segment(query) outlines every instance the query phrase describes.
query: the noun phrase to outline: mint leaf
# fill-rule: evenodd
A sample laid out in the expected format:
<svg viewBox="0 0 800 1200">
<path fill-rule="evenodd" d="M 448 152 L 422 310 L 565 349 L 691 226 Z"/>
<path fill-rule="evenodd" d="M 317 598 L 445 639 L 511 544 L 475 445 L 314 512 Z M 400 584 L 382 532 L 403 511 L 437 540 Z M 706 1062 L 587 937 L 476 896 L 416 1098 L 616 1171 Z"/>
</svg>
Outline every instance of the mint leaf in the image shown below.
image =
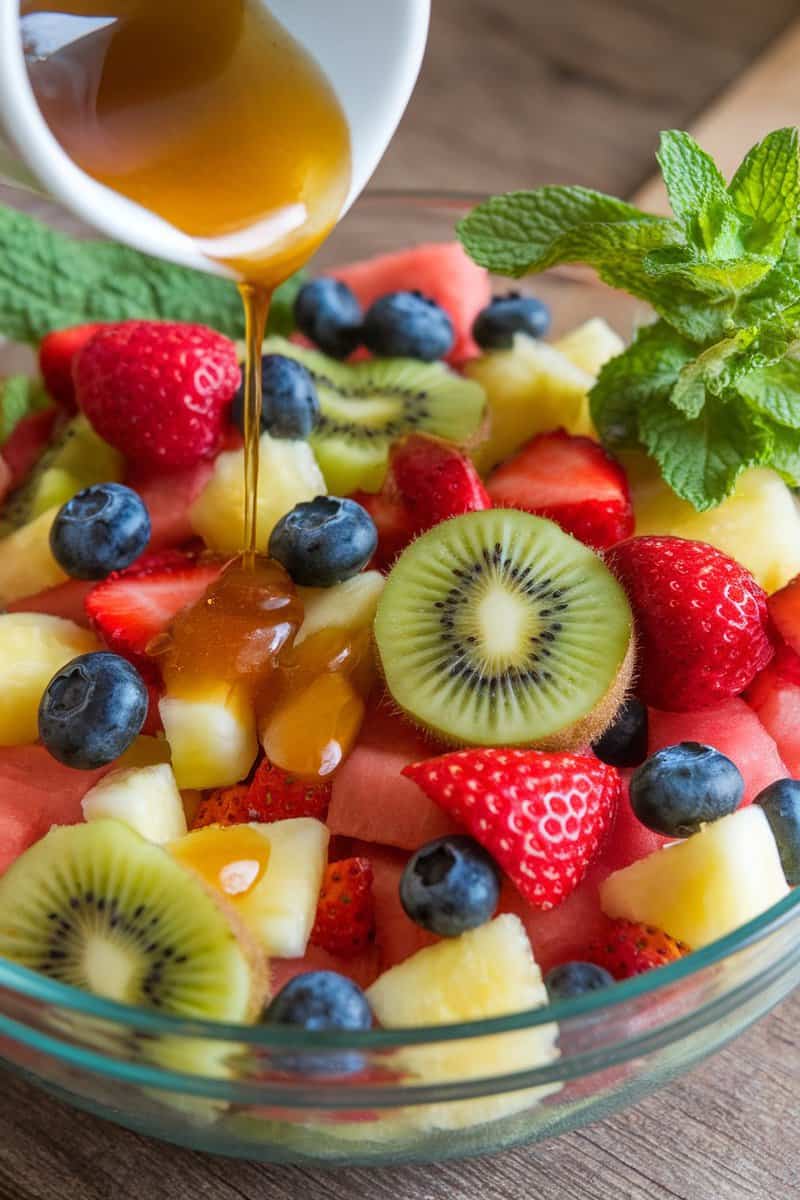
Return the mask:
<svg viewBox="0 0 800 1200">
<path fill-rule="evenodd" d="M 758 254 L 775 256 L 781 253 L 789 233 L 795 228 L 800 200 L 800 158 L 798 154 L 798 130 L 790 127 L 774 131 L 748 153 L 730 184 L 729 193 L 738 213 L 747 220 L 742 238 L 747 249 Z"/>
<path fill-rule="evenodd" d="M 768 462 L 774 443 L 769 428 L 758 416 L 734 400 L 712 396 L 698 417 L 689 421 L 670 401 L 650 404 L 639 412 L 639 432 L 642 443 L 659 465 L 665 480 L 674 491 L 700 512 L 715 507 L 731 493 L 737 480 L 746 468 Z"/>
<path fill-rule="evenodd" d="M 703 257 L 695 251 L 680 247 L 668 247 L 664 249 L 649 252 L 644 261 L 645 269 L 648 274 L 660 279 L 663 284 L 673 284 L 696 291 L 714 298 L 735 298 L 755 288 L 765 280 L 775 266 L 774 259 L 765 256 L 749 255 L 718 261 Z"/>
<path fill-rule="evenodd" d="M 772 424 L 770 428 L 772 443 L 769 461 L 769 465 L 782 476 L 789 485 L 796 487 L 800 486 L 800 433 L 795 429 L 790 429 L 782 425 Z"/>
<path fill-rule="evenodd" d="M 20 375 L 0 379 L 0 446 L 4 445 L 16 426 L 25 416 L 50 406 L 51 401 L 40 380 Z"/>
<path fill-rule="evenodd" d="M 634 447 L 639 441 L 638 412 L 652 402 L 667 402 L 683 368 L 693 360 L 696 350 L 691 343 L 677 334 L 663 320 L 639 329 L 631 346 L 604 366 L 590 395 L 592 419 L 604 442 L 613 448 Z"/>
<path fill-rule="evenodd" d="M 800 360 L 788 357 L 767 367 L 750 372 L 737 381 L 736 386 L 738 393 L 754 407 L 778 423 L 791 429 L 800 430 Z"/>
<path fill-rule="evenodd" d="M 736 257 L 741 248 L 738 236 L 740 224 L 735 207 L 726 187 L 725 181 L 713 160 L 688 133 L 673 130 L 662 132 L 657 158 L 661 167 L 673 212 L 684 228 L 688 241 L 701 251 L 720 257 Z"/>
<path fill-rule="evenodd" d="M 626 249 L 643 253 L 646 248 L 655 248 L 677 238 L 677 231 L 672 223 L 662 218 L 649 216 L 625 202 L 583 187 L 551 187 L 530 191 L 519 191 L 491 198 L 477 207 L 457 225 L 457 234 L 469 255 L 479 264 L 497 273 L 517 277 L 566 262 L 585 261 L 594 267 Z"/>
<path fill-rule="evenodd" d="M 161 318 L 206 324 L 233 338 L 243 337 L 244 325 L 241 300 L 231 281 L 167 263 L 114 243 L 78 240 L 52 230 L 27 215 L 0 206 L 0 334 L 13 340 L 35 344 L 48 332 L 80 323 L 138 318 Z M 291 319 L 292 287 L 285 285 L 274 297 L 271 327 L 285 333 Z"/>
</svg>

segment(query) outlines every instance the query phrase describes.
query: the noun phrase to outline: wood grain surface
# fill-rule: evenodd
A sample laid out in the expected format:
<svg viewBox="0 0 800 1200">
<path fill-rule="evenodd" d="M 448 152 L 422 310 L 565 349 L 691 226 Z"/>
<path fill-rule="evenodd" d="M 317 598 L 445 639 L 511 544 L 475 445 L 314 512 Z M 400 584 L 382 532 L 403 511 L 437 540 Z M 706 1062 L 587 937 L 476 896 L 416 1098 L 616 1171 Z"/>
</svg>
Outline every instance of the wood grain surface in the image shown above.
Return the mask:
<svg viewBox="0 0 800 1200">
<path fill-rule="evenodd" d="M 398 1200 L 785 1200 L 800 1197 L 800 994 L 796 994 L 767 1019 L 701 1068 L 626 1112 L 550 1143 L 475 1162 L 392 1170 L 328 1172 L 232 1162 L 160 1145 L 66 1108 L 7 1073 L 3 1075 L 0 1108 L 0 1200 Z M 692 124 L 800 12 L 798 0 L 455 0 L 434 0 L 433 31 L 425 70 L 410 111 L 374 182 L 381 186 L 484 190 L 572 181 L 630 195 L 650 178 L 658 129 Z M 800 79 L 796 107 L 786 86 L 779 97 L 777 124 L 800 116 Z"/>
</svg>

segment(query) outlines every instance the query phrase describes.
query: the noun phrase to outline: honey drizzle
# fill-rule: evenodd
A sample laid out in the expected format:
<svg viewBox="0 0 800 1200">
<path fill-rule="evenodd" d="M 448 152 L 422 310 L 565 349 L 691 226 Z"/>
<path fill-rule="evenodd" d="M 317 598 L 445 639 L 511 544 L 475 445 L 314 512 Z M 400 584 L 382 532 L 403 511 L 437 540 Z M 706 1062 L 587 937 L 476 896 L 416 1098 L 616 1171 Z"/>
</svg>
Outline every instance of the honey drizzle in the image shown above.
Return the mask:
<svg viewBox="0 0 800 1200">
<path fill-rule="evenodd" d="M 244 449 L 245 509 L 242 547 L 245 563 L 252 568 L 258 548 L 256 543 L 258 508 L 259 447 L 262 401 L 261 346 L 265 335 L 271 300 L 270 290 L 255 284 L 245 283 L 239 286 L 245 313 L 244 418 Z"/>
</svg>

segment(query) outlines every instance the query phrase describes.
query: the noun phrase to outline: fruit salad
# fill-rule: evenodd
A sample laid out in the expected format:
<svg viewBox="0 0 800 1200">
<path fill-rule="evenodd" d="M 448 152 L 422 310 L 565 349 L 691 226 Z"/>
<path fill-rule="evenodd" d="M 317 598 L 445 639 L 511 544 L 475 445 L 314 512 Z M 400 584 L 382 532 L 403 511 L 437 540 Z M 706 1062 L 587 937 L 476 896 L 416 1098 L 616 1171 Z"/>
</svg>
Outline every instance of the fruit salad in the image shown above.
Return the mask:
<svg viewBox="0 0 800 1200">
<path fill-rule="evenodd" d="M 752 151 L 730 188 L 713 179 L 717 208 L 738 231 L 737 265 L 698 216 L 706 200 L 686 186 L 671 222 L 580 188 L 492 199 L 466 219 L 453 243 L 421 245 L 297 282 L 282 323 L 264 342 L 256 559 L 240 555 L 245 508 L 241 344 L 209 325 L 143 315 L 39 331 L 40 378 L 0 382 L 0 639 L 7 676 L 0 704 L 0 955 L 59 982 L 177 1017 L 357 1032 L 469 1022 L 553 1005 L 676 962 L 762 914 L 800 883 L 800 515 L 793 488 L 800 484 L 797 335 L 756 269 L 767 258 L 776 271 L 794 227 L 752 207 L 763 156 L 782 153 L 788 130 Z M 489 269 L 515 277 L 571 258 L 590 262 L 608 281 L 643 295 L 658 314 L 628 345 L 600 316 L 554 340 L 545 303 L 509 287 L 494 295 Z M 548 1022 L 499 1042 L 406 1048 L 392 1065 L 400 1077 L 431 1083 L 549 1063 L 558 1055 L 557 1026 Z M 413 1118 L 440 1126 L 493 1119 L 534 1097 L 521 1092 L 472 1104 L 421 1107 Z M 748 265 L 749 326 L 716 328 L 728 269 L 741 289 Z M 343 1052 L 320 1067 L 322 1075 L 358 1073 L 359 1056 Z M 703 155 L 684 135 L 667 135 L 667 150 Z M 662 151 L 668 183 L 677 194 L 675 155 Z M 597 247 L 615 225 L 616 259 Z"/>
</svg>

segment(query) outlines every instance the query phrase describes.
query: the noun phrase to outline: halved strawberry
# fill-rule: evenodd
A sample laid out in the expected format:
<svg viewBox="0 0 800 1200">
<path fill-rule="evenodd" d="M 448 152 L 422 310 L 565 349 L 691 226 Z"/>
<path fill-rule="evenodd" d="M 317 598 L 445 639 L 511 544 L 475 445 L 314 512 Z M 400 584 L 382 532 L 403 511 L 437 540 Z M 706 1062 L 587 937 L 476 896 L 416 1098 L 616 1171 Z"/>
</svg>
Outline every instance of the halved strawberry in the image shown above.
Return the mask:
<svg viewBox="0 0 800 1200">
<path fill-rule="evenodd" d="M 488 493 L 496 506 L 521 509 L 552 520 L 567 532 L 596 549 L 604 549 L 631 535 L 634 529 L 634 516 L 627 479 L 622 467 L 600 445 L 589 438 L 570 435 L 563 430 L 538 435 L 516 455 L 492 474 L 487 484 Z"/>
<path fill-rule="evenodd" d="M 587 959 L 605 968 L 618 980 L 626 979 L 667 964 L 684 956 L 690 952 L 689 947 L 656 928 L 648 925 L 615 919 L 602 939 L 590 944 L 587 954 Z"/>
<path fill-rule="evenodd" d="M 372 865 L 368 859 L 357 857 L 329 864 L 324 877 L 315 922 L 310 939 L 311 943 L 341 957 L 347 957 L 361 953 L 368 946 L 374 935 L 375 914 L 372 890 L 373 878 Z"/>
<path fill-rule="evenodd" d="M 74 362 L 78 353 L 102 326 L 96 323 L 80 325 L 52 332 L 43 339 L 39 348 L 39 366 L 48 391 L 53 398 L 60 406 L 68 411 L 76 409 L 75 391 L 72 371 Z"/>
<path fill-rule="evenodd" d="M 199 560 L 179 551 L 169 551 L 161 553 L 146 555 L 124 571 L 114 573 L 91 590 L 85 600 L 86 611 L 92 625 L 111 650 L 137 661 L 145 658 L 147 646 L 156 635 L 163 632 L 178 612 L 199 600 L 211 584 L 218 578 L 223 566 L 218 560 Z"/>
<path fill-rule="evenodd" d="M 211 824 L 232 825 L 250 822 L 265 823 L 308 816 L 324 821 L 329 806 L 332 784 L 311 785 L 294 777 L 263 758 L 251 782 L 211 792 L 200 804 L 192 822 L 192 828 L 197 829 Z"/>
<path fill-rule="evenodd" d="M 391 452 L 389 466 L 389 486 L 394 488 L 409 515 L 414 534 L 421 533 L 450 518 L 472 512 L 492 508 L 492 502 L 471 460 L 456 447 L 442 440 L 421 434 L 412 434 L 395 444 Z"/>
</svg>

